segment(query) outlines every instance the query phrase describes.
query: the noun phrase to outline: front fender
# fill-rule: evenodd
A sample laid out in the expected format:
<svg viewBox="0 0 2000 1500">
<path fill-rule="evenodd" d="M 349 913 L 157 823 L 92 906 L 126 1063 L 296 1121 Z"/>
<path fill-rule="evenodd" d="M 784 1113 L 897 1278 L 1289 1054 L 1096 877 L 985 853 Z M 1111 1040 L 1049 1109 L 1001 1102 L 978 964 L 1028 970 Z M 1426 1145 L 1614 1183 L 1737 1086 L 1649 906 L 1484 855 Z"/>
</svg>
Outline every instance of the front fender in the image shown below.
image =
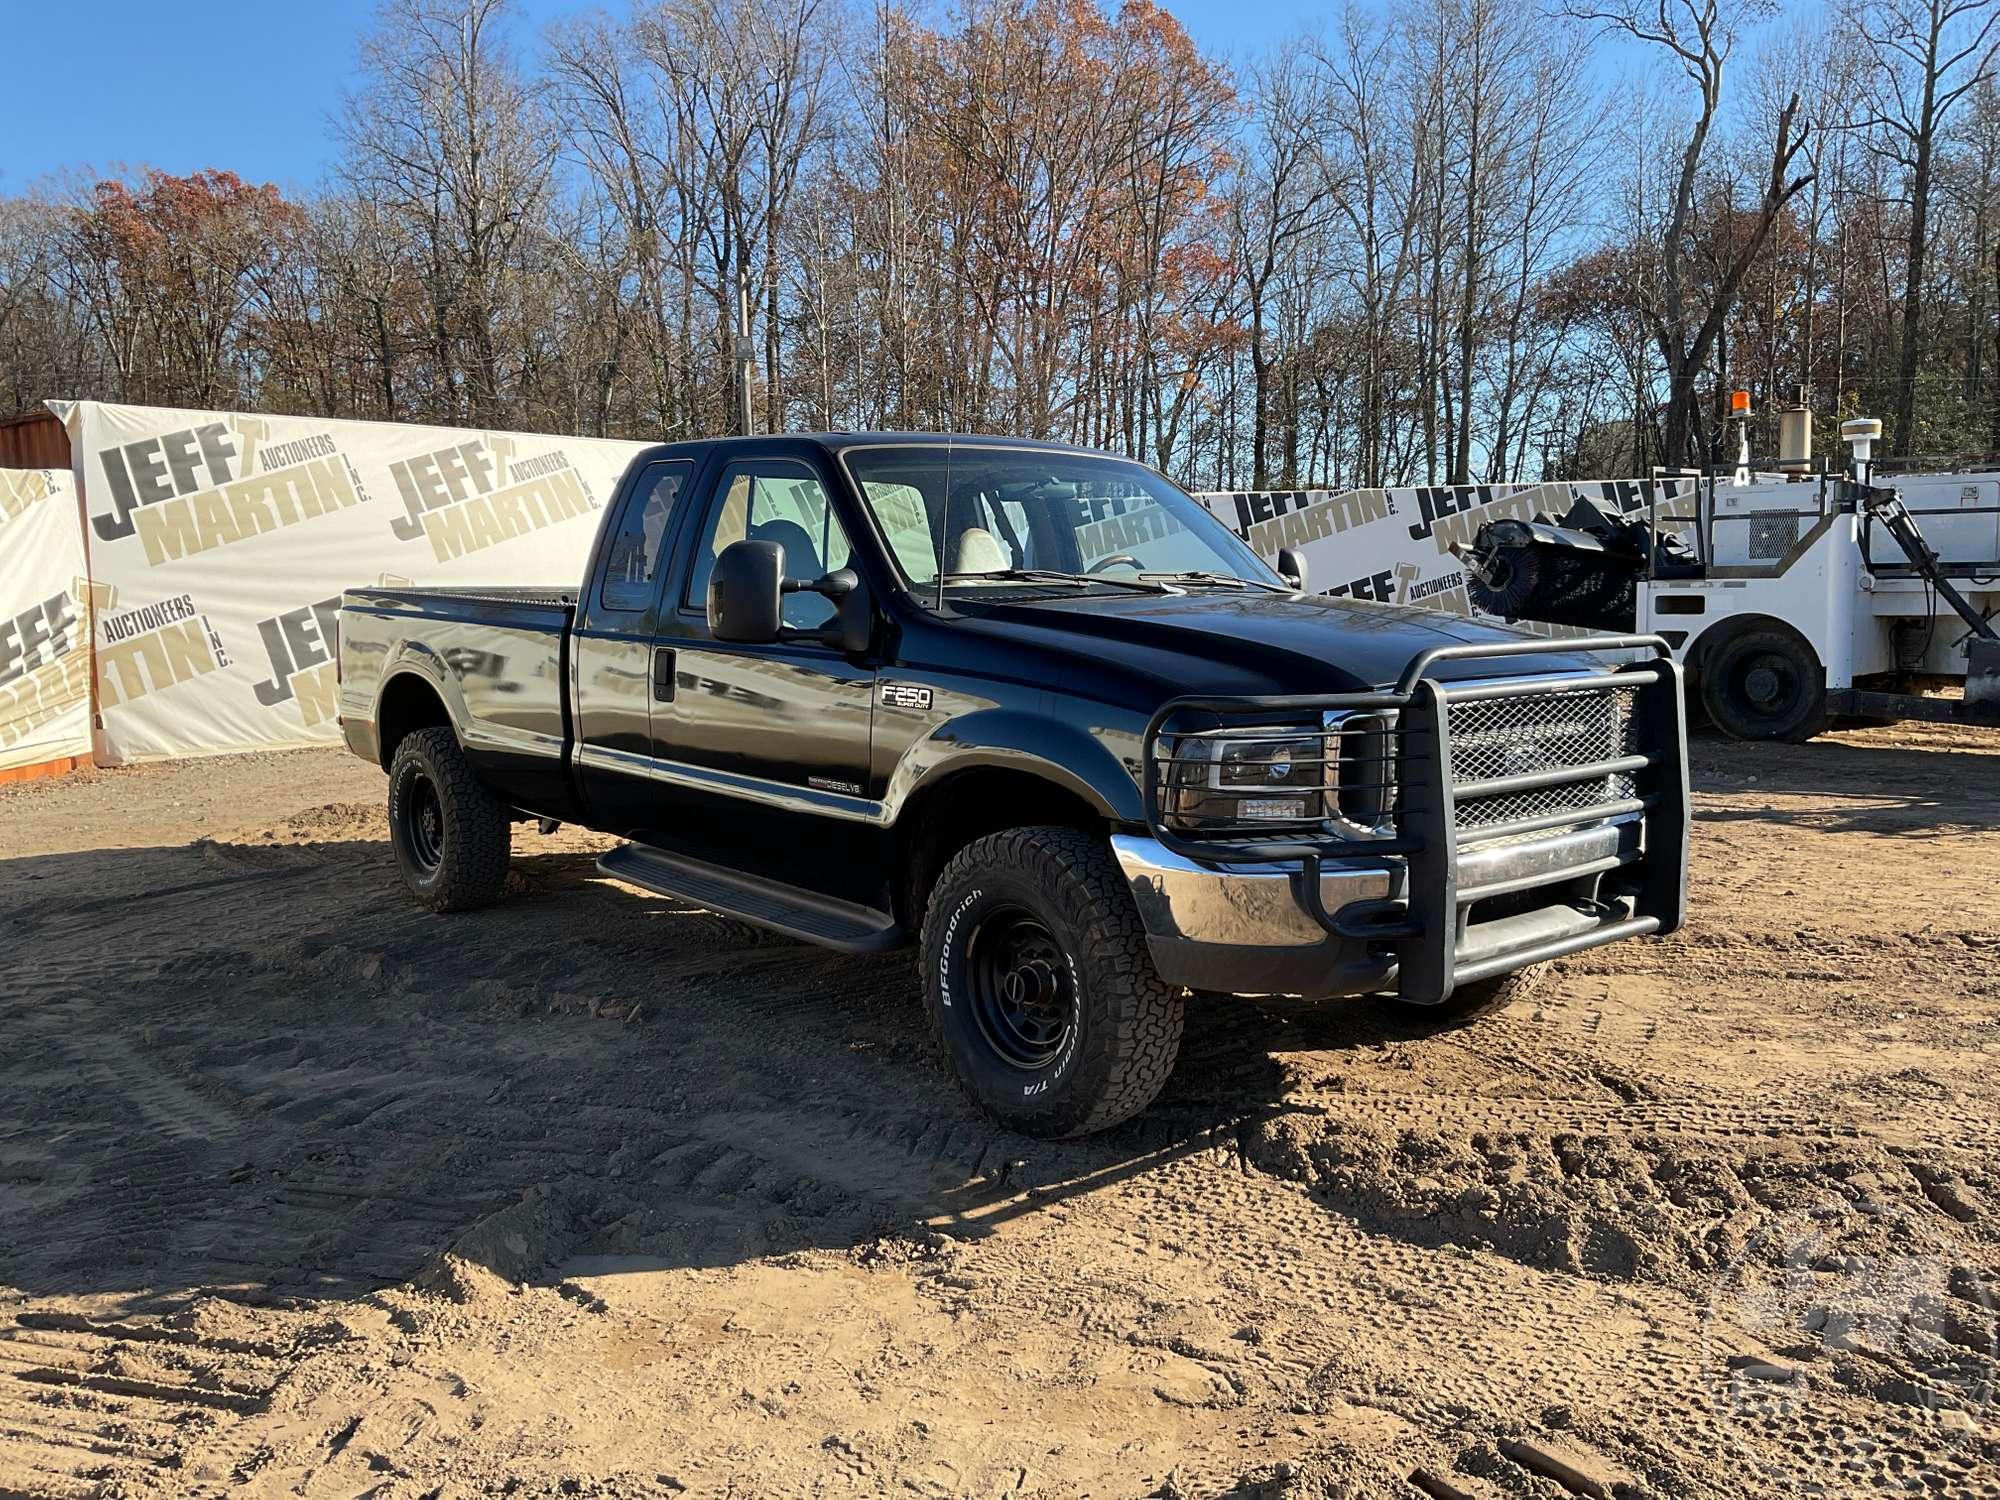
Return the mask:
<svg viewBox="0 0 2000 1500">
<path fill-rule="evenodd" d="M 891 774 L 884 796 L 885 819 L 893 824 L 911 799 L 947 776 L 969 769 L 991 767 L 1030 773 L 1079 796 L 1112 824 L 1135 825 L 1145 822 L 1138 779 L 1143 725 L 1135 722 L 1130 728 L 1099 726 L 1088 729 L 1052 716 L 1011 708 L 982 709 L 950 719 L 910 746 Z"/>
</svg>

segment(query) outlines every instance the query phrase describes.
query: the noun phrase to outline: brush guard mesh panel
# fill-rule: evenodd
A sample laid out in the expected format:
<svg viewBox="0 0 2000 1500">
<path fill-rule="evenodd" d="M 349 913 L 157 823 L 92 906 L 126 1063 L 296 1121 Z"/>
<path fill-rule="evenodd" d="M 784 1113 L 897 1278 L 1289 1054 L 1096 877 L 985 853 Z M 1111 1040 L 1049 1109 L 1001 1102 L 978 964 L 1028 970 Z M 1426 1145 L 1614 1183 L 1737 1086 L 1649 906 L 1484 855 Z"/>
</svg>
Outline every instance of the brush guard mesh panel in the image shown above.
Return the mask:
<svg viewBox="0 0 2000 1500">
<path fill-rule="evenodd" d="M 1551 692 L 1544 695 L 1449 704 L 1447 714 L 1454 788 L 1504 777 L 1609 761 L 1642 753 L 1633 710 L 1636 689 Z M 1506 824 L 1631 800 L 1637 784 L 1629 773 L 1615 773 L 1599 778 L 1509 793 L 1470 797 L 1455 802 L 1455 826 L 1461 830 Z"/>
</svg>

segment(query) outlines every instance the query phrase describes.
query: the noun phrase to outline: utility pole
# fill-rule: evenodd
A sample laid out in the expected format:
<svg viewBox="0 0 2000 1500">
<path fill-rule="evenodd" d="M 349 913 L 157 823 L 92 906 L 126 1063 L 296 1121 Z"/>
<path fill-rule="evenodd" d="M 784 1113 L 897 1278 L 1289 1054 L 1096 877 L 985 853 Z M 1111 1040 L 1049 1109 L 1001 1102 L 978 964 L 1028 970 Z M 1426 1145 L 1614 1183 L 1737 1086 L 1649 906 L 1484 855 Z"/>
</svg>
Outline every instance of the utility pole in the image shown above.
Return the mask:
<svg viewBox="0 0 2000 1500">
<path fill-rule="evenodd" d="M 1840 189 L 1835 189 L 1834 204 L 1838 227 L 1838 262 L 1836 298 L 1837 316 L 1834 420 L 1841 421 L 1845 392 L 1844 387 L 1846 338 L 1848 321 L 1847 276 L 1848 271 L 1846 205 Z"/>
<path fill-rule="evenodd" d="M 752 379 L 755 356 L 755 348 L 750 329 L 748 278 L 746 272 L 739 268 L 737 283 L 735 340 L 734 344 L 736 428 L 737 435 L 752 435 Z"/>
</svg>

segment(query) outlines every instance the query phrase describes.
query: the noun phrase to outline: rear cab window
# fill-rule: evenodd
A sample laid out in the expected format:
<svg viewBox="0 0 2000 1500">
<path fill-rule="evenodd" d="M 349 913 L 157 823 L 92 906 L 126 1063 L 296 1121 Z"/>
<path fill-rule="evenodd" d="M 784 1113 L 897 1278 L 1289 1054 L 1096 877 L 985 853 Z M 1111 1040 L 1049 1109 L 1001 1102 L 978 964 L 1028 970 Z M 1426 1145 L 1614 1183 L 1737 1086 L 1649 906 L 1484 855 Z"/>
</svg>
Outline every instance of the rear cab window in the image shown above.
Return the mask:
<svg viewBox="0 0 2000 1500">
<path fill-rule="evenodd" d="M 653 607 L 675 509 L 692 476 L 693 464 L 687 460 L 665 460 L 647 466 L 624 501 L 606 545 L 600 600 L 604 609 L 637 613 Z"/>
</svg>

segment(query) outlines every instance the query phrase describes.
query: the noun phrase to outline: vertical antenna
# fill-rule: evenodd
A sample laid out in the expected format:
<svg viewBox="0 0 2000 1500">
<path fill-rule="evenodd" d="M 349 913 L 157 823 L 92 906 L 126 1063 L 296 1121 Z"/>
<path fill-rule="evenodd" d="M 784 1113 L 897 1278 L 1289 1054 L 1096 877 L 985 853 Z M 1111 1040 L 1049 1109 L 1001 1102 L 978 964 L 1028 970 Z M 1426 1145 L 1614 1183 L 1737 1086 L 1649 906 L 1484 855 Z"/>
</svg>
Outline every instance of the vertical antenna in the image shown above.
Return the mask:
<svg viewBox="0 0 2000 1500">
<path fill-rule="evenodd" d="M 946 438 L 946 451 L 945 496 L 940 528 L 935 609 L 941 614 L 943 605 L 946 550 L 949 544 L 949 530 L 954 452 L 955 419 L 948 387 L 943 393 L 939 410 Z"/>
</svg>

